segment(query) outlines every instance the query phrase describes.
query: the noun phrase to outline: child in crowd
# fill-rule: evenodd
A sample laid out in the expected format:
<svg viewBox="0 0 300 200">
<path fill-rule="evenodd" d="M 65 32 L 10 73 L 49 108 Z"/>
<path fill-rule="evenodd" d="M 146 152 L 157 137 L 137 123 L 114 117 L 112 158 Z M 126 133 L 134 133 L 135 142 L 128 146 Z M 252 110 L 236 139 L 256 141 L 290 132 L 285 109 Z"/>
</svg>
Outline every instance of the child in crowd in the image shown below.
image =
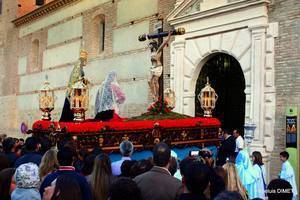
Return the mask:
<svg viewBox="0 0 300 200">
<path fill-rule="evenodd" d="M 17 169 L 15 173 L 14 178 L 16 184 L 16 188 L 13 191 L 11 195 L 11 200 L 41 200 L 41 197 L 38 189 L 40 184 L 39 169 L 37 165 L 33 163 L 28 163 L 20 165 Z"/>
<path fill-rule="evenodd" d="M 292 188 L 293 196 L 293 200 L 296 200 L 298 195 L 296 183 L 294 170 L 293 169 L 289 161 L 288 162 L 289 157 L 289 153 L 285 151 L 284 151 L 280 153 L 280 159 L 283 163 L 282 164 L 282 168 L 280 174 L 280 178 L 287 181 L 291 184 Z"/>
</svg>

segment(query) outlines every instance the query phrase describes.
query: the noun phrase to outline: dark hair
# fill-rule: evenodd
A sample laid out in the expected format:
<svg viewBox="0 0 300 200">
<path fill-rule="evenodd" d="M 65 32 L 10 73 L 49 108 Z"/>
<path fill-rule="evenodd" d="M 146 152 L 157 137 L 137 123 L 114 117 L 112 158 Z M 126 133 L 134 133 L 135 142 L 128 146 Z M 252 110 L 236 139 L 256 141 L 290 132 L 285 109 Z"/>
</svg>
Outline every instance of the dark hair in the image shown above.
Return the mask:
<svg viewBox="0 0 300 200">
<path fill-rule="evenodd" d="M 8 169 L 3 169 L 0 173 L 0 195 L 1 199 L 10 199 L 10 187 L 12 178 L 15 172 L 15 169 L 13 168 L 6 168 Z"/>
<path fill-rule="evenodd" d="M 254 160 L 253 164 L 255 165 L 256 164 L 260 166 L 264 165 L 262 160 L 262 156 L 260 152 L 256 151 L 255 150 L 252 154 L 253 158 L 254 156 Z"/>
<path fill-rule="evenodd" d="M 141 160 L 140 160 L 133 165 L 130 170 L 130 174 L 131 178 L 133 178 L 150 170 L 153 166 L 152 162 L 149 160 L 143 159 Z"/>
<path fill-rule="evenodd" d="M 133 160 L 127 160 L 123 161 L 123 162 L 121 166 L 121 175 L 119 176 L 127 177 L 131 177 L 131 168 L 139 161 Z"/>
<path fill-rule="evenodd" d="M 58 151 L 57 156 L 58 161 L 60 166 L 71 166 L 74 160 L 75 154 L 70 148 L 66 147 L 62 148 L 62 149 Z"/>
<path fill-rule="evenodd" d="M 77 181 L 72 177 L 68 175 L 59 175 L 56 181 L 54 192 L 52 197 L 51 200 L 83 200 L 82 197 L 82 195 L 80 187 Z"/>
<path fill-rule="evenodd" d="M 30 152 L 31 152 L 35 151 L 38 145 L 38 142 L 36 138 L 34 137 L 28 137 L 25 142 L 25 146 L 27 151 Z"/>
<path fill-rule="evenodd" d="M 153 161 L 155 165 L 161 167 L 165 167 L 169 162 L 171 156 L 171 152 L 170 149 L 166 143 L 161 142 L 161 143 L 156 144 L 153 150 Z"/>
<path fill-rule="evenodd" d="M 142 200 L 142 197 L 141 192 L 136 183 L 136 182 L 129 178 L 121 177 L 122 178 L 118 178 L 112 185 L 110 189 L 109 194 L 110 200 Z"/>
<path fill-rule="evenodd" d="M 280 153 L 280 156 L 285 157 L 283 158 L 289 159 L 289 153 L 286 151 L 284 151 Z"/>
<path fill-rule="evenodd" d="M 40 142 L 41 143 L 41 147 L 40 151 L 42 154 L 46 153 L 50 148 L 51 150 L 52 145 L 51 140 L 50 142 L 49 138 L 44 137 Z"/>
<path fill-rule="evenodd" d="M 9 168 L 10 166 L 10 161 L 7 156 L 2 153 L 0 153 L 0 171 L 6 168 Z"/>
<path fill-rule="evenodd" d="M 172 176 L 175 176 L 173 175 L 177 172 L 178 166 L 177 159 L 175 157 L 171 157 L 169 168 L 170 169 L 168 169 Z"/>
<path fill-rule="evenodd" d="M 207 188 L 209 181 L 210 170 L 209 170 L 208 166 L 204 164 L 199 161 L 195 161 L 193 162 L 188 164 L 186 173 L 184 177 L 186 186 L 189 191 L 193 194 L 203 194 L 204 190 Z"/>
<path fill-rule="evenodd" d="M 5 138 L 2 143 L 3 149 L 4 152 L 6 153 L 10 153 L 12 150 L 15 144 L 15 142 L 13 138 L 9 137 L 10 138 Z"/>
<path fill-rule="evenodd" d="M 268 190 L 267 195 L 269 200 L 291 200 L 293 197 L 292 187 L 290 183 L 288 181 L 281 179 L 273 179 L 269 184 L 267 188 Z M 281 191 L 285 190 L 284 191 L 286 192 L 279 192 Z M 280 189 L 280 190 L 278 193 L 277 191 Z"/>
<path fill-rule="evenodd" d="M 85 176 L 90 175 L 92 173 L 95 159 L 95 157 L 97 156 L 92 154 L 84 158 L 83 167 L 82 165 L 81 173 Z"/>
<path fill-rule="evenodd" d="M 228 191 L 224 191 L 220 193 L 213 199 L 216 200 L 243 200 L 242 196 L 237 192 Z"/>
<path fill-rule="evenodd" d="M 130 141 L 126 140 L 124 140 L 120 145 L 120 151 L 123 156 L 130 156 L 132 154 L 133 150 L 133 145 Z"/>
<path fill-rule="evenodd" d="M 24 140 L 25 139 L 21 138 L 18 140 L 24 142 Z"/>
<path fill-rule="evenodd" d="M 189 164 L 196 160 L 195 157 L 187 156 L 189 157 L 184 158 L 179 164 L 180 172 L 182 176 L 185 176 L 187 171 L 187 168 Z"/>
<path fill-rule="evenodd" d="M 151 52 L 156 52 L 158 49 L 158 42 L 155 40 L 151 40 L 149 43 L 149 45 Z"/>
<path fill-rule="evenodd" d="M 102 153 L 103 153 L 102 149 L 98 147 L 96 147 L 92 150 L 91 154 L 94 154 L 96 156 Z"/>
</svg>

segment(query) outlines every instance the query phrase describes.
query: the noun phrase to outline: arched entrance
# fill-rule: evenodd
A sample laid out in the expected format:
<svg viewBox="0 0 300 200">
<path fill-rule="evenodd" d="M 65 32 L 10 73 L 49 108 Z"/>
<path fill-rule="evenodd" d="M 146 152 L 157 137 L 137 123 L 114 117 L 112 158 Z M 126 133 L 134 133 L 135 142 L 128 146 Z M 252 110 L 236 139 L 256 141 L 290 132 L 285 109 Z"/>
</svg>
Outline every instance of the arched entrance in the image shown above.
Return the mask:
<svg viewBox="0 0 300 200">
<path fill-rule="evenodd" d="M 237 128 L 243 131 L 244 122 L 245 118 L 245 79 L 240 65 L 238 61 L 233 57 L 227 54 L 221 53 L 216 53 L 204 64 L 200 72 L 199 76 L 197 80 L 195 94 L 195 116 L 203 116 L 203 111 L 197 97 L 201 90 L 206 84 L 206 77 L 210 77 L 209 78 L 211 85 L 215 90 L 218 95 L 218 100 L 216 104 L 216 107 L 213 113 L 213 116 L 218 118 L 222 123 L 223 127 L 231 130 Z"/>
</svg>

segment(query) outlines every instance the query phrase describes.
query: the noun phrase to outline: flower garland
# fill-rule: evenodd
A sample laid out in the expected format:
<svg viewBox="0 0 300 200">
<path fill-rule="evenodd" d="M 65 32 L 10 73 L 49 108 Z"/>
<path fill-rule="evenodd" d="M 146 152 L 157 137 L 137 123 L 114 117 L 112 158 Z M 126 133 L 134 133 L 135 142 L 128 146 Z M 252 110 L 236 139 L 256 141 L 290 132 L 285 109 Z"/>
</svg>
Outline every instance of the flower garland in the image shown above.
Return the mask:
<svg viewBox="0 0 300 200">
<path fill-rule="evenodd" d="M 171 112 L 172 111 L 172 107 L 169 106 L 167 101 L 165 100 L 163 101 L 160 99 L 155 102 L 151 103 L 149 107 L 148 106 L 147 111 L 150 112 L 148 113 L 153 115 L 162 114 L 166 114 Z"/>
</svg>

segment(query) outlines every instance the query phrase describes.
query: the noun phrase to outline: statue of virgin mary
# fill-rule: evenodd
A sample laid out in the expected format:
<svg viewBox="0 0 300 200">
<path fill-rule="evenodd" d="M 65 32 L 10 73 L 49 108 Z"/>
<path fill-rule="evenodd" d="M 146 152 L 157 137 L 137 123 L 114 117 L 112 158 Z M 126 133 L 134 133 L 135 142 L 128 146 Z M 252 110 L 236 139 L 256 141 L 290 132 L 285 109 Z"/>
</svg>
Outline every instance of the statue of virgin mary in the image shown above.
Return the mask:
<svg viewBox="0 0 300 200">
<path fill-rule="evenodd" d="M 116 115 L 119 113 L 120 105 L 124 103 L 125 99 L 125 95 L 122 91 L 117 82 L 117 73 L 114 71 L 110 71 L 107 76 L 105 80 L 101 85 L 97 92 L 95 104 L 95 120 L 107 121 L 111 119 Z"/>
</svg>

